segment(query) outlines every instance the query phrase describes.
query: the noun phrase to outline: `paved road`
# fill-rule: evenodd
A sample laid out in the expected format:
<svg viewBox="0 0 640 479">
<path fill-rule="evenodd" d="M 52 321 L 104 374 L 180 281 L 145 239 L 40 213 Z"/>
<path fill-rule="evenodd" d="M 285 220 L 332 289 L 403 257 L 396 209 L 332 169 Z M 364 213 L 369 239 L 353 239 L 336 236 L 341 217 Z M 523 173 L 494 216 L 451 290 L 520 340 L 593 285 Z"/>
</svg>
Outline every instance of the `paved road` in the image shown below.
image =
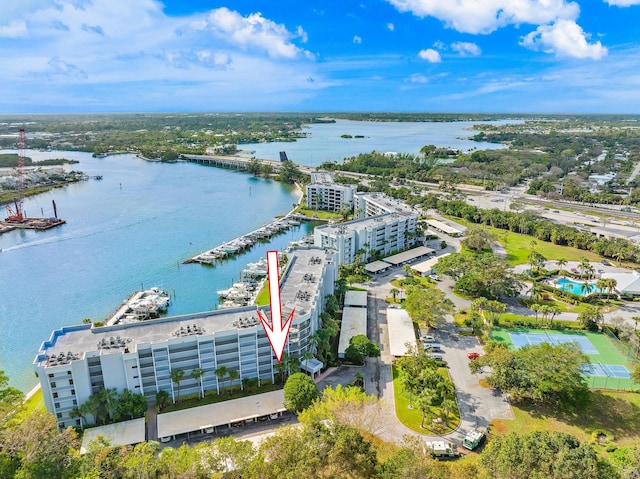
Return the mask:
<svg viewBox="0 0 640 479">
<path fill-rule="evenodd" d="M 453 316 L 449 316 L 446 323 L 433 332 L 445 353 L 450 375 L 456 386 L 456 394 L 461 416 L 461 424 L 457 430 L 444 436 L 420 435 L 426 440 L 435 440 L 443 437 L 459 444 L 468 430 L 478 427 L 487 427 L 491 420 L 501 418 L 513 418 L 512 410 L 505 397 L 498 391 L 481 387 L 479 383 L 481 376 L 472 375 L 468 366 L 467 354 L 472 351 L 483 352 L 476 337 L 458 336 L 453 321 Z M 385 298 L 390 296 L 391 280 L 407 277 L 397 268 L 361 286 L 369 290 L 368 310 L 368 336 L 373 340 L 377 339 L 381 349 L 381 357 L 369 361 L 364 370 L 366 392 L 377 396 L 383 400 L 386 426 L 378 435 L 386 441 L 399 442 L 405 434 L 418 434 L 400 423 L 395 413 L 395 406 L 391 367 L 393 359 L 390 355 Z M 455 297 L 457 307 L 468 307 L 468 301 Z M 450 286 L 447 281 L 443 281 L 437 286 L 446 289 Z"/>
</svg>

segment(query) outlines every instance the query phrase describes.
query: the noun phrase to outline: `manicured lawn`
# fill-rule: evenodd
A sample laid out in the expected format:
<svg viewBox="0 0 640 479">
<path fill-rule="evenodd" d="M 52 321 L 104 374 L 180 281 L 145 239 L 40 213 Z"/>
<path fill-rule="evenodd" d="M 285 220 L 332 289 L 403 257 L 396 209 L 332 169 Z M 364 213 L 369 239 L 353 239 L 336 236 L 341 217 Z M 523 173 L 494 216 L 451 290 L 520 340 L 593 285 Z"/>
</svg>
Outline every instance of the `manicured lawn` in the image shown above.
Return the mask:
<svg viewBox="0 0 640 479">
<path fill-rule="evenodd" d="M 572 412 L 559 412 L 552 406 L 548 407 L 534 406 L 514 406 L 515 420 L 494 420 L 491 424 L 491 430 L 493 434 L 506 434 L 513 432 L 521 434 L 533 431 L 554 431 L 563 432 L 574 435 L 581 441 L 592 442 L 592 433 L 598 429 L 602 429 L 613 436 L 613 442 L 621 447 L 631 446 L 640 442 L 640 394 L 603 391 L 594 391 L 592 395 L 592 402 L 583 410 Z M 607 455 L 603 446 L 595 445 L 596 451 L 601 455 Z"/>
<path fill-rule="evenodd" d="M 256 300 L 255 302 L 257 306 L 263 306 L 268 305 L 270 304 L 269 289 L 269 283 L 266 279 L 263 285 L 263 286 L 256 296 Z"/>
<path fill-rule="evenodd" d="M 551 243 L 538 240 L 532 236 L 526 235 L 488 226 L 478 225 L 458 218 L 448 217 L 449 219 L 467 227 L 478 227 L 482 226 L 495 235 L 507 252 L 507 260 L 511 265 L 528 264 L 527 258 L 531 251 L 531 242 L 535 241 L 537 250 L 546 257 L 547 260 L 557 260 L 563 258 L 568 261 L 578 261 L 585 258 L 591 261 L 598 262 L 602 260 L 602 257 L 594 253 L 567 246 L 562 246 Z"/>
<path fill-rule="evenodd" d="M 409 396 L 404 392 L 399 379 L 399 370 L 392 366 L 396 414 L 401 423 L 412 430 L 422 434 L 445 434 L 454 430 L 460 422 L 459 413 L 457 409 L 452 413 L 449 419 L 449 427 L 442 426 L 437 432 L 427 426 L 431 426 L 425 421 L 425 429 L 421 428 L 422 415 L 418 408 L 409 408 Z M 439 407 L 431 406 L 431 412 L 436 418 L 440 413 Z M 449 377 L 445 368 L 439 368 L 439 373 L 447 377 Z"/>
<path fill-rule="evenodd" d="M 45 411 L 45 405 L 42 393 L 42 391 L 39 387 L 38 390 L 28 399 L 24 402 L 26 412 L 28 413 L 37 410 Z"/>
<path fill-rule="evenodd" d="M 341 221 L 343 218 L 341 214 L 327 211 L 315 210 L 311 210 L 303 208 L 296 208 L 295 213 L 304 215 L 308 217 L 316 217 L 322 220 L 335 219 Z"/>
</svg>

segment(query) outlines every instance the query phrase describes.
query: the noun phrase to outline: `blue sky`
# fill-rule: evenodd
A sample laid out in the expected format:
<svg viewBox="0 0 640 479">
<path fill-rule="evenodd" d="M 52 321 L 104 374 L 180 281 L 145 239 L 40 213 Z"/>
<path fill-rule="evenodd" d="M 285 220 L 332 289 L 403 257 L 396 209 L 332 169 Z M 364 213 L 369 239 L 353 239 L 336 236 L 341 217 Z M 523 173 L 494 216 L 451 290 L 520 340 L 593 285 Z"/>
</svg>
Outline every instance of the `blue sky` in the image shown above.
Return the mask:
<svg viewBox="0 0 640 479">
<path fill-rule="evenodd" d="M 3 0 L 0 9 L 0 113 L 148 111 L 406 111 L 640 113 L 640 0 L 302 0 L 216 1 L 92 0 Z"/>
</svg>

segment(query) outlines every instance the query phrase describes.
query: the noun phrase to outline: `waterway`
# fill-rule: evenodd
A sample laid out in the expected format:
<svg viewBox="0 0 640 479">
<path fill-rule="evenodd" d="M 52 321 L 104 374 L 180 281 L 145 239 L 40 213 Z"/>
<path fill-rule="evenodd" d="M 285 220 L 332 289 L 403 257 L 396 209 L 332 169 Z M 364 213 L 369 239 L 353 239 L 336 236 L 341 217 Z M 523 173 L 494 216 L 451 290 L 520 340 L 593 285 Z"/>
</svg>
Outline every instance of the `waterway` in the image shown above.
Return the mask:
<svg viewBox="0 0 640 479">
<path fill-rule="evenodd" d="M 471 129 L 474 124 L 495 124 L 521 123 L 521 120 L 506 120 L 487 122 L 460 121 L 456 122 L 374 122 L 343 120 L 336 120 L 336 123 L 323 123 L 308 125 L 303 130 L 308 136 L 293 142 L 254 143 L 239 145 L 245 156 L 254 156 L 260 159 L 279 161 L 279 151 L 286 151 L 289 159 L 299 164 L 310 166 L 317 166 L 326 161 L 334 161 L 341 162 L 344 158 L 373 151 L 417 154 L 423 146 L 431 144 L 440 147 L 445 147 L 466 152 L 475 149 L 493 149 L 504 148 L 504 145 L 486 142 L 477 142 L 469 139 L 478 132 Z M 354 138 L 342 138 L 343 134 Z M 357 134 L 364 138 L 355 138 Z"/>
<path fill-rule="evenodd" d="M 79 159 L 80 163 L 70 167 L 92 175 L 103 175 L 103 180 L 89 180 L 25 200 L 24 209 L 29 216 L 52 215 L 51 199 L 55 199 L 59 216 L 67 221 L 66 225 L 46 231 L 13 231 L 0 236 L 0 365 L 10 377 L 11 384 L 27 392 L 37 381 L 30 365 L 42 341 L 49 338 L 52 330 L 61 326 L 81 323 L 84 318 L 102 320 L 114 311 L 134 290 L 158 286 L 169 291 L 173 299 L 168 314 L 173 315 L 215 309 L 218 299 L 216 291 L 230 286 L 245 265 L 265 256 L 268 249 L 281 249 L 287 244 L 311 233 L 312 225 L 304 224 L 273 238 L 270 244 L 257 245 L 249 252 L 211 267 L 197 264 L 180 264 L 191 256 L 248 232 L 291 210 L 298 197 L 293 188 L 272 180 L 258 179 L 244 173 L 187 163 L 165 164 L 145 161 L 130 155 L 118 155 L 97 159 L 88 154 L 75 152 L 27 152 L 33 159 L 60 158 Z"/>
</svg>

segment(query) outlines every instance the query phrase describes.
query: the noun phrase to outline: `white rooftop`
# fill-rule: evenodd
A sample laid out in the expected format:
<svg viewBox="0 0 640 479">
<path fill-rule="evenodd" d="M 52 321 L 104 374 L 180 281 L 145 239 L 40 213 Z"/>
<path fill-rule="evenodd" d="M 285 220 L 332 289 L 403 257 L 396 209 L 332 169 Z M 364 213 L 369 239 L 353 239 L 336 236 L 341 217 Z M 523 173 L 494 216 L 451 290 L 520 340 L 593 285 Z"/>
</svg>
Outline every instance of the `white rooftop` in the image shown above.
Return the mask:
<svg viewBox="0 0 640 479">
<path fill-rule="evenodd" d="M 391 264 L 384 261 L 381 261 L 377 260 L 379 261 L 374 261 L 369 263 L 365 265 L 365 270 L 370 273 L 376 273 L 386 269 L 392 266 Z"/>
<path fill-rule="evenodd" d="M 91 442 L 101 436 L 108 441 L 113 446 L 133 445 L 145 441 L 146 426 L 145 425 L 145 418 L 139 418 L 137 419 L 101 426 L 85 429 L 83 436 L 81 450 L 81 454 L 86 453 Z"/>
<path fill-rule="evenodd" d="M 167 437 L 201 430 L 206 428 L 227 425 L 236 422 L 285 411 L 283 389 L 270 392 L 212 404 L 178 411 L 161 414 L 157 415 L 158 437 Z"/>
<path fill-rule="evenodd" d="M 359 197 L 390 213 L 396 212 L 413 213 L 415 212 L 412 207 L 403 201 L 386 195 L 386 194 L 379 192 L 368 193 L 362 192 L 355 195 Z"/>
<path fill-rule="evenodd" d="M 314 171 L 310 173 L 311 179 L 311 184 L 324 183 L 334 183 L 334 172 L 326 171 Z"/>
<path fill-rule="evenodd" d="M 392 264 L 393 265 L 397 265 L 408 262 L 415 259 L 426 255 L 435 253 L 435 250 L 424 246 L 418 246 L 418 247 L 384 258 L 384 261 Z"/>
<path fill-rule="evenodd" d="M 434 257 L 424 261 L 411 265 L 411 269 L 412 269 L 422 274 L 427 271 L 431 271 L 440 259 L 449 255 L 451 253 L 447 253 L 440 256 Z"/>
<path fill-rule="evenodd" d="M 412 322 L 407 311 L 403 309 L 386 308 L 389 335 L 390 351 L 391 356 L 399 357 L 407 355 L 407 343 L 416 347 L 416 338 Z"/>
<path fill-rule="evenodd" d="M 444 232 L 448 234 L 460 234 L 464 232 L 465 228 L 459 225 L 451 225 L 434 219 L 426 220 L 427 225 Z"/>
<path fill-rule="evenodd" d="M 626 273 L 603 273 L 600 278 L 610 278 L 615 279 L 617 283 L 615 289 L 622 294 L 627 293 L 631 294 L 640 295 L 640 274 L 634 271 Z"/>
<path fill-rule="evenodd" d="M 367 291 L 360 291 L 348 290 L 345 295 L 344 305 L 345 307 L 352 306 L 363 307 L 367 308 Z"/>
<path fill-rule="evenodd" d="M 351 338 L 360 335 L 367 335 L 367 309 L 359 307 L 345 307 L 343 310 L 343 314 L 340 333 L 338 351 L 338 357 L 344 357 L 344 354 L 349 345 Z"/>
<path fill-rule="evenodd" d="M 332 225 L 324 225 L 316 227 L 316 230 L 320 230 L 326 234 L 331 235 L 341 235 L 350 232 L 376 228 L 387 223 L 392 224 L 396 221 L 403 221 L 412 217 L 416 218 L 418 213 L 400 212 L 395 213 L 386 213 L 379 215 L 349 221 Z"/>
</svg>

